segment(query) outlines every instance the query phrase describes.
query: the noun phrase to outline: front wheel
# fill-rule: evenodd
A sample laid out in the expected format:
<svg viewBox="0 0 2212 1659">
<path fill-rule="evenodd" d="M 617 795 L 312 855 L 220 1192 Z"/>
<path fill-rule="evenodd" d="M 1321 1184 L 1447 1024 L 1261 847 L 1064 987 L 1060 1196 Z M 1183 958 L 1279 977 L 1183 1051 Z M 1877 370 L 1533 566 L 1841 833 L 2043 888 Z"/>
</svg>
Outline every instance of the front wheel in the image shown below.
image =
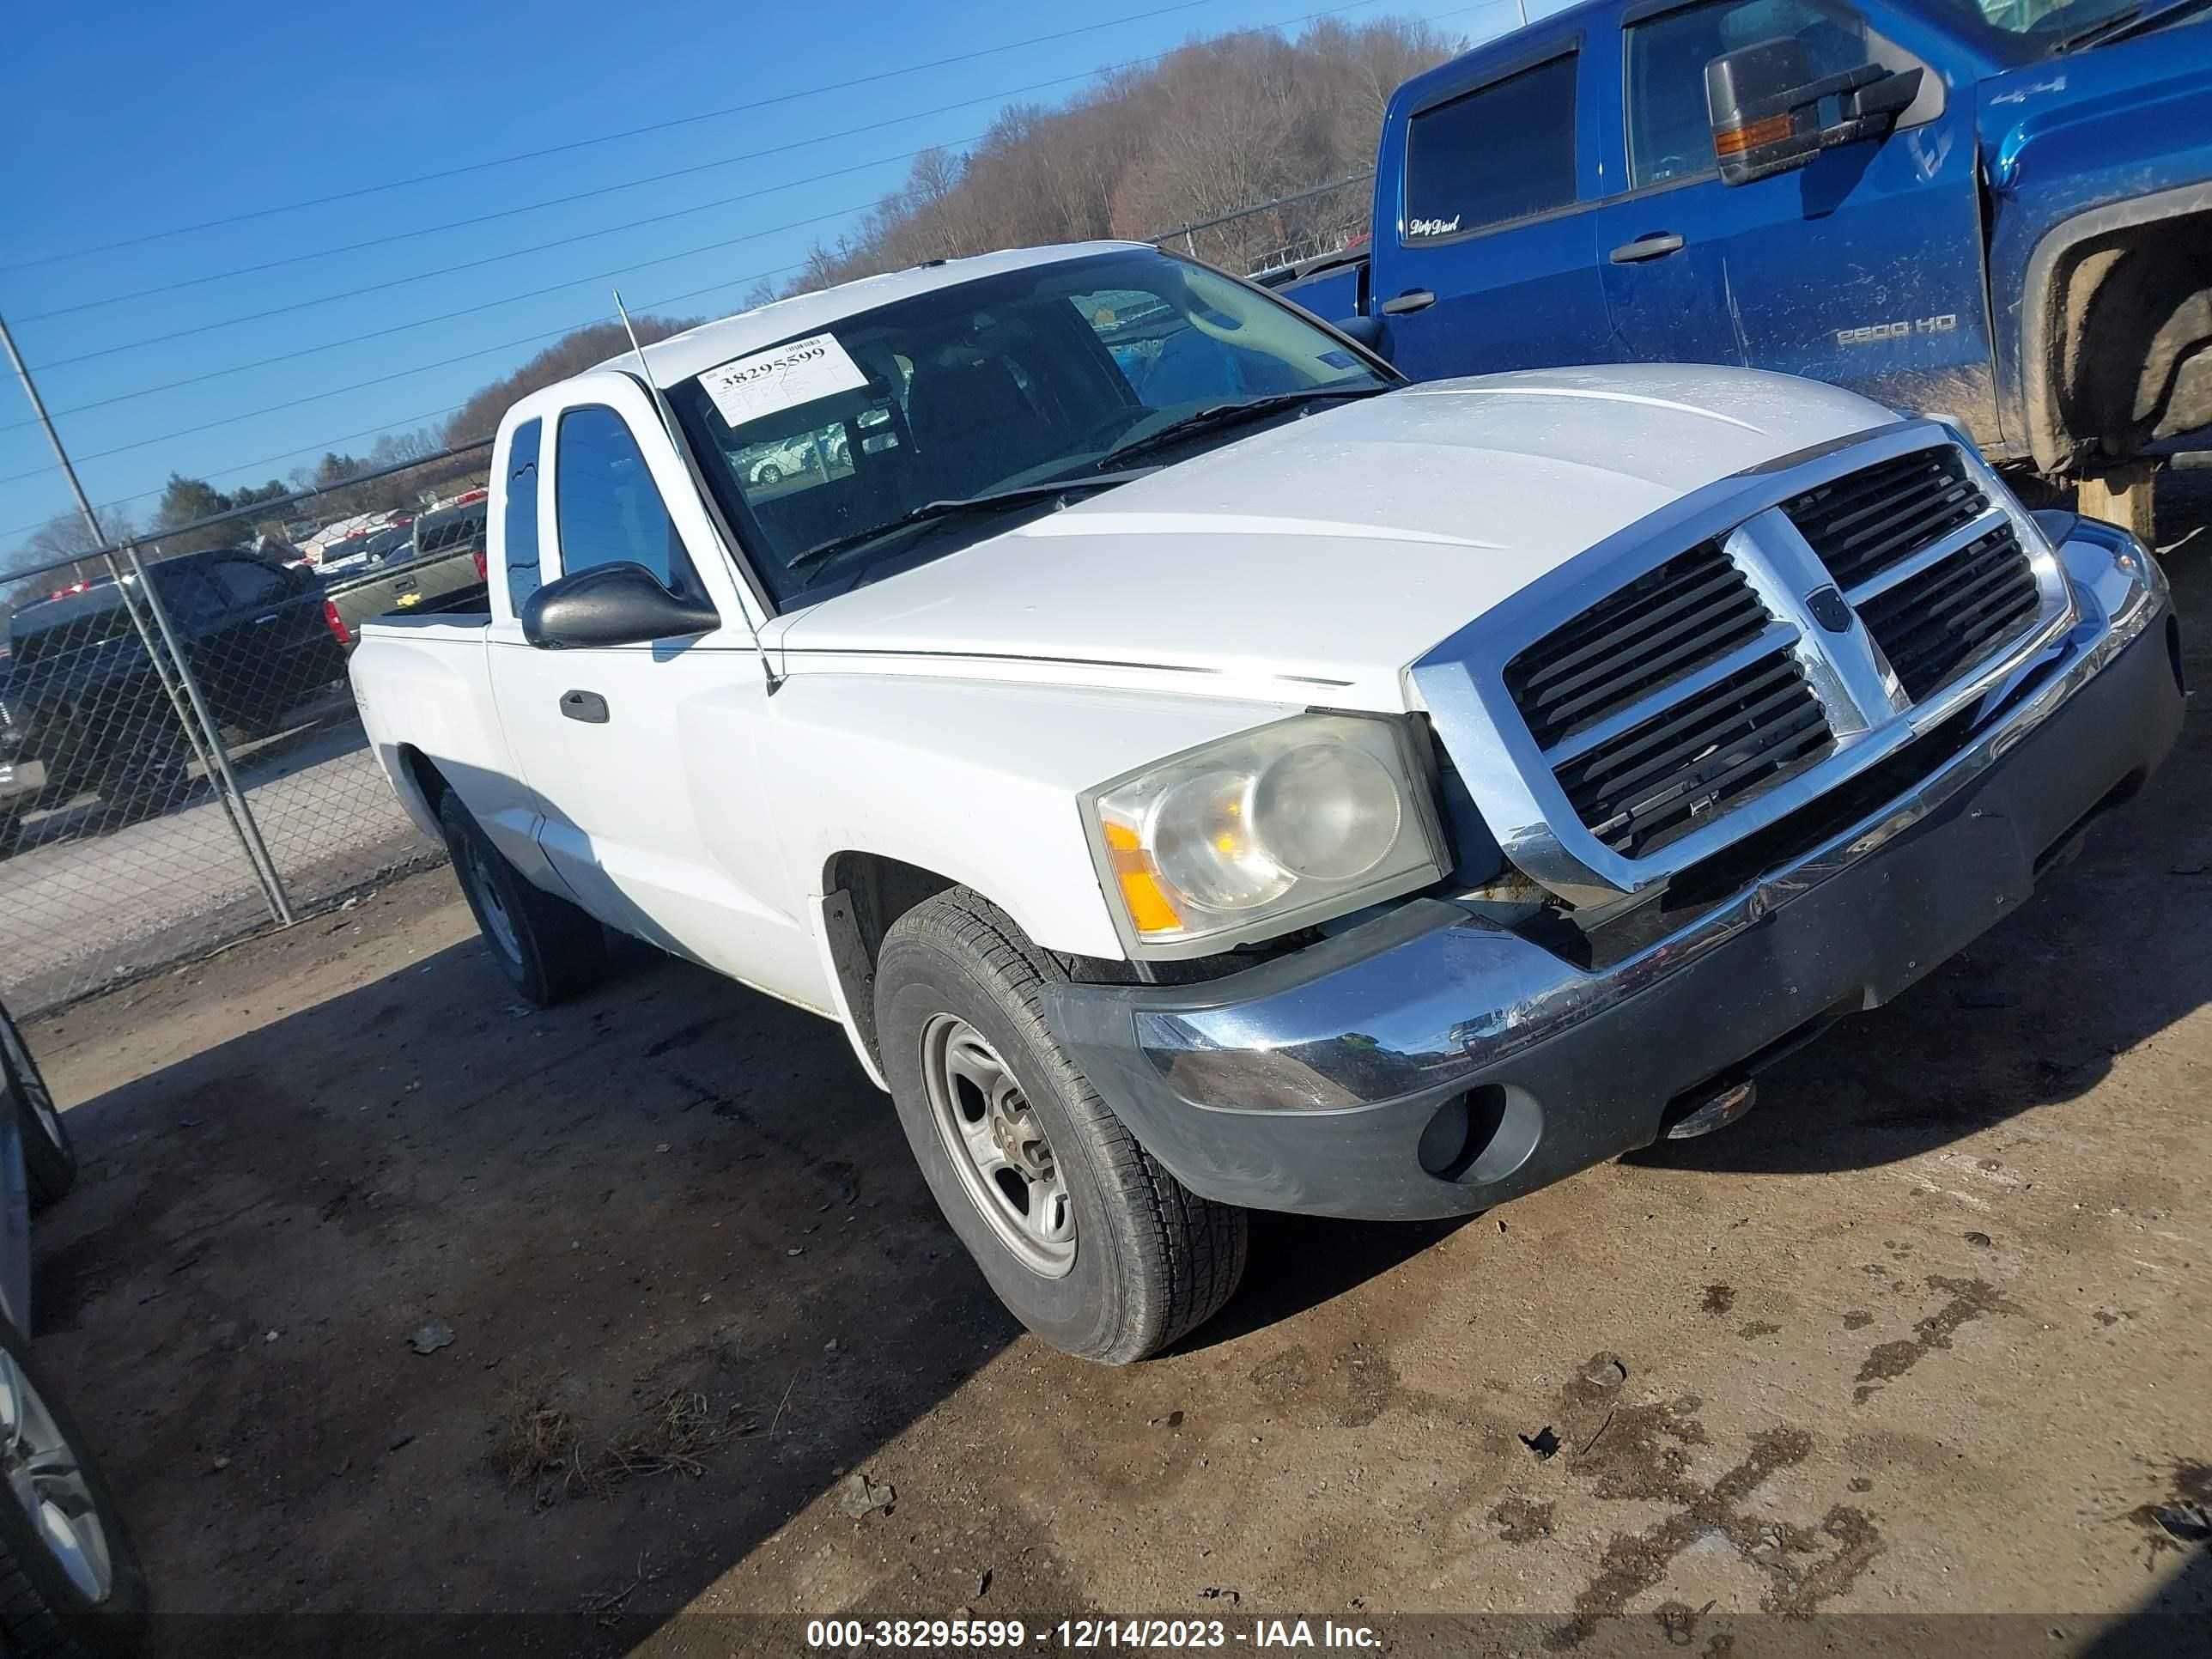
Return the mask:
<svg viewBox="0 0 2212 1659">
<path fill-rule="evenodd" d="M 440 802 L 439 818 L 461 888 L 495 961 L 525 1000 L 538 1007 L 550 1006 L 590 989 L 605 977 L 608 964 L 605 935 L 599 924 L 580 907 L 531 884 L 489 841 L 457 795 L 449 789 Z"/>
<path fill-rule="evenodd" d="M 30 1200 L 34 1208 L 43 1208 L 66 1194 L 74 1183 L 78 1166 L 70 1136 L 41 1074 L 11 1016 L 0 1006 L 0 1085 L 4 1085 L 8 1108 L 17 1121 Z"/>
<path fill-rule="evenodd" d="M 110 1492 L 78 1429 L 28 1357 L 21 1334 L 0 1319 L 0 1627 L 11 1650 L 33 1659 L 114 1659 L 137 1650 L 146 1624 L 149 1602 L 145 1580 Z"/>
<path fill-rule="evenodd" d="M 1146 1152 L 1064 1053 L 1044 1020 L 1037 992 L 1061 970 L 1002 913 L 970 890 L 953 888 L 907 913 L 889 931 L 877 969 L 876 1003 L 883 1064 L 903 1128 L 939 1207 L 1006 1305 L 1035 1334 L 1077 1358 L 1127 1364 L 1167 1346 L 1212 1316 L 1236 1291 L 1248 1255 L 1246 1213 L 1194 1194 Z"/>
</svg>

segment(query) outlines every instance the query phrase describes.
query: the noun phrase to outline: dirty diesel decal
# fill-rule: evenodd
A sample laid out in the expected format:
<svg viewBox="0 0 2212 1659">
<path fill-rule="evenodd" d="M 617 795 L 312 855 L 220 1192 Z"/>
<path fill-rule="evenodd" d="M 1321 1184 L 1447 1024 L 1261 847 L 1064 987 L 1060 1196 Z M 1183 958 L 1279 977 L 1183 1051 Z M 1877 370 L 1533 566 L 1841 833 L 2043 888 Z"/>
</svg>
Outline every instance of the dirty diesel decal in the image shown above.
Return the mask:
<svg viewBox="0 0 2212 1659">
<path fill-rule="evenodd" d="M 1944 313 L 1928 317 L 1837 330 L 1834 336 L 1838 346 L 1851 346 L 1909 338 L 1917 336 L 1955 333 L 1960 323 L 1956 313 Z"/>
</svg>

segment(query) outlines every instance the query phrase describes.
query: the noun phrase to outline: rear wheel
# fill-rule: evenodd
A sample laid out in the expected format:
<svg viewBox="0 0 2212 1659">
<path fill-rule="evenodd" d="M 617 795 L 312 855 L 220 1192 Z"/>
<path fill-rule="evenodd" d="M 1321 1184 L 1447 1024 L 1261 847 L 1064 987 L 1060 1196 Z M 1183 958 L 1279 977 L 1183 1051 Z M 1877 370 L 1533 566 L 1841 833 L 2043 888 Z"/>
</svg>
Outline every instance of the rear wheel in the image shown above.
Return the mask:
<svg viewBox="0 0 2212 1659">
<path fill-rule="evenodd" d="M 134 1653 L 143 1634 L 149 1607 L 146 1583 L 110 1492 L 75 1423 L 29 1358 L 21 1334 L 0 1320 L 0 1626 L 13 1650 L 33 1659 L 91 1659 Z"/>
<path fill-rule="evenodd" d="M 45 1207 L 66 1194 L 73 1185 L 78 1165 L 70 1134 L 41 1074 L 11 1016 L 0 1006 L 0 1084 L 4 1084 L 8 1109 L 14 1113 L 18 1123 L 29 1194 L 33 1207 Z"/>
<path fill-rule="evenodd" d="M 440 803 L 439 817 L 459 884 L 493 956 L 518 993 L 535 1006 L 549 1006 L 584 993 L 605 978 L 609 961 L 605 932 L 595 920 L 572 902 L 546 892 L 526 881 L 483 833 L 457 794 L 448 790 Z"/>
<path fill-rule="evenodd" d="M 1062 973 L 1004 914 L 969 890 L 954 888 L 912 909 L 889 930 L 877 969 L 876 1000 L 883 1064 L 906 1135 L 941 1210 L 1003 1302 L 1031 1331 L 1074 1356 L 1117 1364 L 1145 1358 L 1195 1328 L 1224 1305 L 1242 1277 L 1249 1246 L 1246 1213 L 1194 1195 L 1146 1152 L 1063 1052 L 1043 1018 L 1039 989 Z"/>
</svg>

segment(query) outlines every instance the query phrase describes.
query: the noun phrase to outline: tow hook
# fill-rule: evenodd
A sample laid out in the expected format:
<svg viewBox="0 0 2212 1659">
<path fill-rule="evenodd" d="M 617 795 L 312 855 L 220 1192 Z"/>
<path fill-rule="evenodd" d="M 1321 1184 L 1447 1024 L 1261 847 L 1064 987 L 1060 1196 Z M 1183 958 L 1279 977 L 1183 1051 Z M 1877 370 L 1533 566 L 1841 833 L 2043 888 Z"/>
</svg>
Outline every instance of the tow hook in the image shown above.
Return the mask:
<svg viewBox="0 0 2212 1659">
<path fill-rule="evenodd" d="M 1669 1115 L 1663 1135 L 1668 1139 L 1696 1139 L 1729 1126 L 1746 1114 L 1756 1102 L 1756 1084 L 1749 1079 L 1711 1086 L 1711 1092 L 1686 1097 Z"/>
</svg>

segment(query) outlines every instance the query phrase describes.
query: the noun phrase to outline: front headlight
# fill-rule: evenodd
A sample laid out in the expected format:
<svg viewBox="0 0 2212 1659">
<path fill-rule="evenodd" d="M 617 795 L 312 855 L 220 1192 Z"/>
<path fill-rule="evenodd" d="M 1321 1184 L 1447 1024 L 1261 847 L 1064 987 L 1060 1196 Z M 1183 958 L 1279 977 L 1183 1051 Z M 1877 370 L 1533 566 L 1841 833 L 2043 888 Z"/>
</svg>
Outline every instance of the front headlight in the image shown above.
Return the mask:
<svg viewBox="0 0 2212 1659">
<path fill-rule="evenodd" d="M 1194 955 L 1266 937 L 1425 885 L 1443 875 L 1447 857 L 1426 778 L 1407 720 L 1310 713 L 1223 739 L 1116 780 L 1083 797 L 1084 815 L 1104 889 L 1117 907 L 1117 924 L 1133 952 L 1154 958 Z"/>
</svg>

